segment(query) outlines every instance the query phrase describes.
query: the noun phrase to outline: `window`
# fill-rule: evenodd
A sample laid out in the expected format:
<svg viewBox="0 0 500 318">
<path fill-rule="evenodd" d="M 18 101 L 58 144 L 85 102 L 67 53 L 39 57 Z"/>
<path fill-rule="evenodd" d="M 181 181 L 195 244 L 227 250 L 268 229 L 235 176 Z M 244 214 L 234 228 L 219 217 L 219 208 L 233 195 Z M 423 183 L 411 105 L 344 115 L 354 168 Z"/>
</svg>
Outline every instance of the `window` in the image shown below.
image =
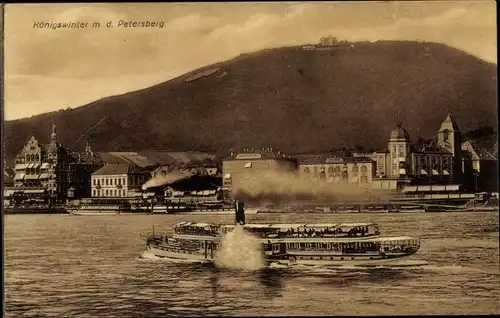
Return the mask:
<svg viewBox="0 0 500 318">
<path fill-rule="evenodd" d="M 122 190 L 122 195 L 125 196 L 126 196 L 126 191 L 124 190 Z"/>
<path fill-rule="evenodd" d="M 368 177 L 366 176 L 361 176 L 361 183 L 367 183 L 368 181 Z"/>
<path fill-rule="evenodd" d="M 94 185 L 98 184 L 96 183 L 96 179 L 93 179 L 93 185 Z"/>
<path fill-rule="evenodd" d="M 368 168 L 366 167 L 368 166 L 361 166 L 361 173 L 367 173 Z"/>
<path fill-rule="evenodd" d="M 93 196 L 96 196 L 96 190 L 94 188 L 93 192 Z"/>
<path fill-rule="evenodd" d="M 334 169 L 333 167 L 329 167 L 328 170 L 329 173 L 333 173 Z"/>
<path fill-rule="evenodd" d="M 352 172 L 354 173 L 358 173 L 359 171 L 359 167 L 355 165 L 355 166 L 352 167 Z"/>
<path fill-rule="evenodd" d="M 127 184 L 126 183 L 126 178 L 123 178 L 123 185 Z"/>
<path fill-rule="evenodd" d="M 310 169 L 307 167 L 304 168 L 304 173 L 310 173 Z"/>
<path fill-rule="evenodd" d="M 117 191 L 118 190 L 114 189 L 114 196 L 117 196 Z M 116 179 L 115 178 L 115 180 L 116 180 Z"/>
<path fill-rule="evenodd" d="M 109 185 L 109 180 L 107 177 L 105 180 L 105 184 L 108 185 Z"/>
</svg>

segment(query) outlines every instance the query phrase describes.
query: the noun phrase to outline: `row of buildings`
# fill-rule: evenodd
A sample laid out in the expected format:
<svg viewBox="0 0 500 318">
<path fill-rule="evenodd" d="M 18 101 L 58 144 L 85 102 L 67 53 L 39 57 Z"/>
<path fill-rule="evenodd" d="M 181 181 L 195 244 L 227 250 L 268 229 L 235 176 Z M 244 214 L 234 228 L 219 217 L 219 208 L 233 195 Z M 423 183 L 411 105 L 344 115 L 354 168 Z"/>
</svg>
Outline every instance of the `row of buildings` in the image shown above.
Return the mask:
<svg viewBox="0 0 500 318">
<path fill-rule="evenodd" d="M 398 189 L 410 184 L 463 184 L 470 191 L 498 191 L 497 150 L 490 151 L 471 141 L 463 141 L 458 126 L 449 114 L 437 131 L 435 142 L 418 146 L 412 144 L 409 134 L 400 124 L 390 132 L 386 148 L 370 153 L 349 152 L 345 150 L 335 153 L 288 156 L 271 148 L 256 150 L 247 148 L 220 161 L 212 154 L 197 152 L 93 152 L 88 142 L 83 152 L 72 152 L 58 143 L 55 125 L 52 130 L 49 144 L 42 144 L 32 136 L 17 155 L 10 187 L 8 183 L 8 173 L 4 172 L 7 187 L 4 192 L 5 197 L 17 196 L 21 200 L 43 198 L 61 202 L 69 198 L 130 198 L 141 196 L 147 189 L 143 186 L 148 183 L 153 187 L 165 188 L 174 180 L 168 177 L 172 171 L 189 171 L 191 175 L 208 175 L 220 180 L 216 185 L 230 194 L 237 182 L 243 183 L 253 176 L 262 176 L 266 173 L 283 171 L 293 173 L 297 178 L 336 184 L 355 184 L 381 189 Z"/>
<path fill-rule="evenodd" d="M 470 141 L 462 142 L 462 135 L 458 126 L 449 113 L 437 131 L 435 141 L 419 146 L 412 144 L 409 133 L 399 124 L 390 132 L 387 147 L 371 153 L 360 153 L 343 151 L 338 153 L 286 156 L 278 152 L 273 152 L 271 148 L 258 150 L 247 149 L 242 153 L 234 154 L 223 162 L 223 184 L 227 189 L 239 182 L 243 182 L 253 174 L 279 170 L 297 173 L 297 178 L 316 180 L 320 182 L 368 185 L 373 188 L 384 189 L 395 189 L 402 188 L 406 185 L 451 184 L 459 184 L 469 191 L 497 191 L 498 187 L 497 151 L 496 144 L 488 150 Z"/>
<path fill-rule="evenodd" d="M 17 155 L 14 166 L 4 168 L 4 198 L 10 202 L 35 203 L 39 202 L 52 203 L 61 203 L 69 199 L 92 198 L 130 198 L 142 195 L 142 187 L 146 181 L 164 176 L 173 171 L 182 170 L 198 175 L 215 175 L 220 174 L 220 168 L 216 165 L 215 155 L 201 152 L 93 152 L 88 141 L 83 152 L 71 151 L 58 142 L 55 125 L 53 126 L 49 143 L 45 144 L 40 143 L 35 137 L 31 137 Z"/>
</svg>

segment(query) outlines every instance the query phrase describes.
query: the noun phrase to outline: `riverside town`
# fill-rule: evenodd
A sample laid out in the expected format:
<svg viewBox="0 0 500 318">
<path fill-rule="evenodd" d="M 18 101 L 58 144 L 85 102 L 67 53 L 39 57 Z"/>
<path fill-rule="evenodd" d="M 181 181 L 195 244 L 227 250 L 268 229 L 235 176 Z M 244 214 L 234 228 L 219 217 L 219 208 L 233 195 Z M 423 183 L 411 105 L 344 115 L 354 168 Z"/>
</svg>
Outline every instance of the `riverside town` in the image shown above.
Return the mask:
<svg viewBox="0 0 500 318">
<path fill-rule="evenodd" d="M 413 143 L 408 132 L 400 122 L 387 131 L 387 147 L 378 150 L 350 149 L 346 147 L 336 152 L 292 155 L 283 153 L 271 147 L 258 149 L 246 148 L 223 157 L 210 153 L 192 151 L 188 152 L 94 152 L 89 140 L 83 150 L 67 148 L 59 143 L 55 124 L 50 133 L 50 142 L 44 145 L 37 140 L 42 136 L 32 136 L 18 153 L 12 165 L 5 164 L 4 206 L 6 213 L 85 213 L 127 213 L 179 213 L 185 211 L 231 211 L 236 189 L 245 194 L 243 185 L 259 178 L 271 179 L 273 174 L 287 175 L 292 182 L 306 182 L 327 189 L 363 189 L 363 195 L 348 199 L 333 198 L 320 192 L 307 196 L 290 189 L 285 200 L 277 195 L 248 196 L 248 201 L 259 205 L 261 212 L 279 209 L 332 212 L 389 212 L 454 210 L 458 211 L 489 210 L 498 207 L 497 155 L 496 144 L 463 139 L 460 129 L 449 113 L 436 130 L 435 139 Z"/>
</svg>

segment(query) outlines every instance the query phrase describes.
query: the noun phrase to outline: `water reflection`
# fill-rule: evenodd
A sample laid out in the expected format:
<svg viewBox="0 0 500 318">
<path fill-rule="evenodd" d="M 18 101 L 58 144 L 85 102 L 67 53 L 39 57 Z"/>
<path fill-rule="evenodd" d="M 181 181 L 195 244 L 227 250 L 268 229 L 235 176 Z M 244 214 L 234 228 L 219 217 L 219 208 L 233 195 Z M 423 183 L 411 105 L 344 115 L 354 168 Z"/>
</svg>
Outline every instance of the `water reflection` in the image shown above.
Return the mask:
<svg viewBox="0 0 500 318">
<path fill-rule="evenodd" d="M 280 297 L 284 284 L 285 279 L 287 276 L 285 270 L 281 269 L 264 268 L 256 271 L 240 271 L 225 269 L 221 269 L 214 266 L 209 266 L 210 273 L 208 281 L 213 299 L 214 298 L 218 298 L 220 293 L 236 289 L 241 290 L 246 289 L 257 292 L 269 297 Z M 254 282 L 251 284 L 248 282 Z"/>
<path fill-rule="evenodd" d="M 286 274 L 284 269 L 265 268 L 258 271 L 254 274 L 258 279 L 260 283 L 264 288 L 264 292 L 266 296 L 275 297 L 280 297 L 284 286 L 284 281 L 286 277 Z"/>
<path fill-rule="evenodd" d="M 393 283 L 410 278 L 409 272 L 402 269 L 380 268 L 374 268 L 372 269 L 361 269 L 363 270 L 355 269 L 340 269 L 330 273 L 324 273 L 320 275 L 309 274 L 309 276 L 322 276 L 318 283 L 344 287 L 367 283 L 374 284 Z"/>
</svg>

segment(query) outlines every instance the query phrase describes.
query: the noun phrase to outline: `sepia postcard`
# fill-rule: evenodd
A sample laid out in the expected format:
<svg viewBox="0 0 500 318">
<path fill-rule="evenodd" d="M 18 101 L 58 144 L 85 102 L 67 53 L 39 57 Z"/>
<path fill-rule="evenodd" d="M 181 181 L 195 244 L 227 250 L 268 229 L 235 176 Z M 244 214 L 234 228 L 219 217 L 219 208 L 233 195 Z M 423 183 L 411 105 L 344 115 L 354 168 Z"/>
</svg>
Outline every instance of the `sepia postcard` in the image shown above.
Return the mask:
<svg viewBox="0 0 500 318">
<path fill-rule="evenodd" d="M 23 3 L 2 5 L 2 195 L 4 291 L 3 317 L 306 316 L 467 315 L 500 313 L 497 48 L 496 1 L 326 1 L 322 2 Z"/>
</svg>

